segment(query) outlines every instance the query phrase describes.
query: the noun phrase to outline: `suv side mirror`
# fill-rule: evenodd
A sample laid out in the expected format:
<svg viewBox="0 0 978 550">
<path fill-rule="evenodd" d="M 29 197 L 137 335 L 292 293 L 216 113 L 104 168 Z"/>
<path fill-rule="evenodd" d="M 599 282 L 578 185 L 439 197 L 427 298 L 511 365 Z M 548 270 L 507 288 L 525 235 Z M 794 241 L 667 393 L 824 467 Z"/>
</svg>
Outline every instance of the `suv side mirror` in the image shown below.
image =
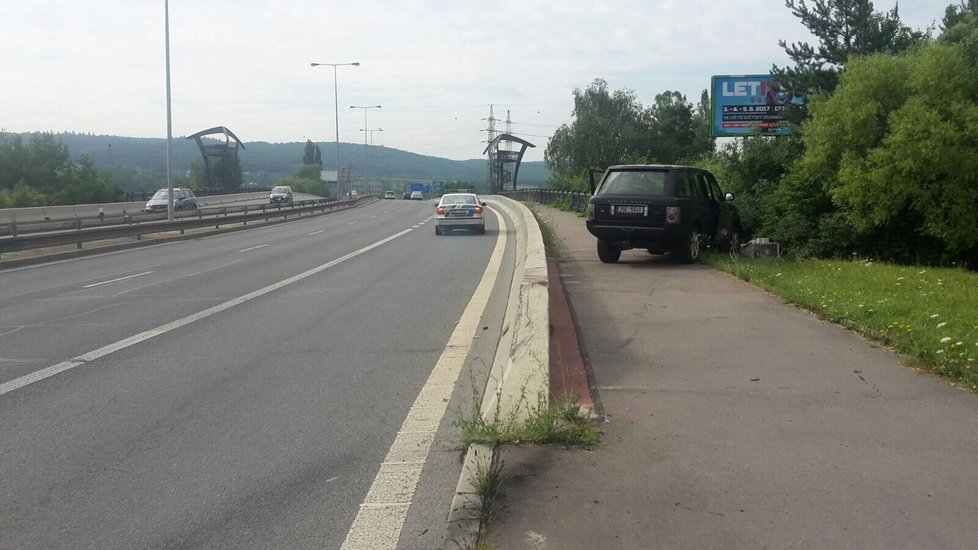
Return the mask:
<svg viewBox="0 0 978 550">
<path fill-rule="evenodd" d="M 729 192 L 725 194 L 725 201 L 730 201 L 734 200 L 734 194 Z"/>
</svg>

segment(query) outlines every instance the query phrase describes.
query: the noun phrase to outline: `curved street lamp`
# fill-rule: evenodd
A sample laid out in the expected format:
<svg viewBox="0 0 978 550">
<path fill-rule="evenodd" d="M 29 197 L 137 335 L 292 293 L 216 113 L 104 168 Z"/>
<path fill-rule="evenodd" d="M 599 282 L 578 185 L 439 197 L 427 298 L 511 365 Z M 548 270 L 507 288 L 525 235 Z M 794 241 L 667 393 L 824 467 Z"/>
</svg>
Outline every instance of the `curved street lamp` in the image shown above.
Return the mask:
<svg viewBox="0 0 978 550">
<path fill-rule="evenodd" d="M 338 98 L 337 75 L 337 66 L 359 66 L 360 62 L 344 63 L 322 63 L 312 62 L 311 67 L 324 66 L 331 66 L 334 70 L 334 98 L 336 141 L 336 149 L 335 153 L 336 165 L 336 200 L 340 199 L 340 176 L 339 139 L 338 116 Z"/>
</svg>

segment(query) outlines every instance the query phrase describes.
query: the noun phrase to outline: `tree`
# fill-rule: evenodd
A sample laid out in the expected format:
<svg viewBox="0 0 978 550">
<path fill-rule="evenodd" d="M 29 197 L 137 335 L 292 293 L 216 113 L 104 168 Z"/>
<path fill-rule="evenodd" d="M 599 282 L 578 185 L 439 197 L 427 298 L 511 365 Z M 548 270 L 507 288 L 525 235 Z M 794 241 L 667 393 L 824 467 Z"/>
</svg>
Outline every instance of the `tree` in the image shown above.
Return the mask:
<svg viewBox="0 0 978 550">
<path fill-rule="evenodd" d="M 819 41 L 815 46 L 805 42 L 787 44 L 783 39 L 778 43 L 795 63 L 794 67 L 780 68 L 774 65 L 772 72 L 779 82 L 797 95 L 808 95 L 814 92 L 833 93 L 838 83 L 838 79 L 843 67 L 852 56 L 879 53 L 900 53 L 926 38 L 927 33 L 912 30 L 901 23 L 897 6 L 885 13 L 875 12 L 872 0 L 813 0 L 811 6 L 804 0 L 786 0 L 785 5 Z"/>
<path fill-rule="evenodd" d="M 310 165 L 317 165 L 322 166 L 322 154 L 320 148 L 312 143 L 310 139 L 306 141 L 303 157 L 303 164 Z"/>
<path fill-rule="evenodd" d="M 972 22 L 978 15 L 978 0 L 963 0 L 956 5 L 952 4 L 947 7 L 945 11 L 945 15 L 942 21 L 941 28 L 944 32 L 959 23 L 968 21 L 969 15 Z"/>
<path fill-rule="evenodd" d="M 715 141 L 709 134 L 709 94 L 705 91 L 698 111 L 680 92 L 667 91 L 657 95 L 647 113 L 649 124 L 649 133 L 645 156 L 649 161 L 667 164 L 673 164 L 700 156 L 713 150 Z M 704 100 L 707 106 L 704 113 L 703 109 Z"/>
<path fill-rule="evenodd" d="M 633 92 L 627 89 L 609 93 L 607 82 L 596 78 L 586 90 L 574 89 L 574 121 L 569 125 L 565 124 L 558 128 L 548 142 L 544 155 L 545 162 L 554 171 L 555 179 L 573 178 L 589 168 L 602 168 L 615 164 L 619 164 L 644 153 L 644 143 L 647 139 L 647 125 L 643 119 L 644 113 Z"/>
<path fill-rule="evenodd" d="M 839 244 L 849 244 L 857 252 L 905 262 L 976 262 L 978 255 L 978 158 L 973 154 L 978 147 L 978 70 L 957 45 L 938 43 L 901 56 L 880 54 L 850 61 L 833 97 L 812 102 L 810 119 L 804 126 L 805 154 L 794 167 L 784 186 L 778 190 L 782 237 L 795 240 L 816 254 L 838 253 Z M 811 234 L 798 235 L 799 228 Z"/>
</svg>

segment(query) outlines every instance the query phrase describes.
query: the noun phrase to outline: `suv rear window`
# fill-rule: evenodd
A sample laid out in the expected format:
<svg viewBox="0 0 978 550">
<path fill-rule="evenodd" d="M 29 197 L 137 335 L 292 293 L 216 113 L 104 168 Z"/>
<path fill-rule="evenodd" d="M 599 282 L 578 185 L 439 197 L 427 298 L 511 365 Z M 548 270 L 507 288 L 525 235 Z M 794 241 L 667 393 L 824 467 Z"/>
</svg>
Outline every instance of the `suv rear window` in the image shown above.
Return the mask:
<svg viewBox="0 0 978 550">
<path fill-rule="evenodd" d="M 667 172 L 659 170 L 654 171 L 645 170 L 641 171 L 623 171 L 611 172 L 596 194 L 651 196 L 660 196 L 664 194 L 666 176 Z"/>
</svg>

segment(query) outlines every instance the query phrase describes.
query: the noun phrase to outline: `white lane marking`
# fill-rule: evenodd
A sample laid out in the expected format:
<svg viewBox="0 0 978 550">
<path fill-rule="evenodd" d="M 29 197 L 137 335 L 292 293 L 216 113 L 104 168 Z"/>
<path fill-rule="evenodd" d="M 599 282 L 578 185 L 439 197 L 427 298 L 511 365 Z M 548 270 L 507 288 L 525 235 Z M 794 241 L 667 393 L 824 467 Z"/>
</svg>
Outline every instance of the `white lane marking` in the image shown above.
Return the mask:
<svg viewBox="0 0 978 550">
<path fill-rule="evenodd" d="M 309 236 L 316 235 L 324 232 L 325 230 L 326 229 L 323 229 L 309 233 Z"/>
<path fill-rule="evenodd" d="M 483 276 L 430 375 L 408 413 L 375 478 L 342 545 L 342 549 L 384 549 L 396 546 L 426 460 L 462 369 L 480 328 L 480 321 L 499 273 L 507 238 L 506 231 L 499 230 L 496 244 Z"/>
<path fill-rule="evenodd" d="M 352 225 L 357 223 L 357 221 L 354 221 L 347 223 L 347 225 Z"/>
<path fill-rule="evenodd" d="M 200 271 L 180 276 L 176 278 L 178 279 L 194 277 L 206 273 L 231 266 L 232 265 L 244 261 L 243 259 L 239 258 L 230 262 Z M 168 279 L 167 279 L 165 280 L 157 281 L 125 290 L 111 296 L 114 298 L 121 296 L 134 291 L 169 282 L 177 279 Z"/>
<path fill-rule="evenodd" d="M 239 250 L 238 251 L 239 253 L 244 252 L 246 252 L 258 249 L 269 246 L 269 244 L 261 244 L 263 245 L 259 245 Z"/>
<path fill-rule="evenodd" d="M 80 365 L 93 361 L 110 354 L 193 323 L 270 293 L 319 273 L 334 266 L 374 249 L 409 233 L 413 229 L 406 229 L 384 239 L 311 269 L 254 291 L 174 321 L 129 337 L 71 359 L 9 381 L 0 385 L 0 396 L 28 385 L 45 379 Z"/>
<path fill-rule="evenodd" d="M 15 333 L 25 328 L 24 326 L 15 326 L 5 332 L 0 332 L 0 337 Z"/>
<path fill-rule="evenodd" d="M 2 273 L 9 273 L 42 268 L 67 263 L 78 262 L 102 258 L 108 256 L 137 252 L 163 246 L 169 246 L 186 241 L 175 241 L 144 246 L 136 248 L 99 253 L 87 256 L 76 258 L 72 258 L 13 268 L 4 269 Z M 0 296 L 1 299 L 8 296 Z"/>
<path fill-rule="evenodd" d="M 374 219 L 377 218 L 377 215 L 374 215 L 373 217 L 372 215 L 370 219 Z"/>
<path fill-rule="evenodd" d="M 106 281 L 91 284 L 83 286 L 83 288 L 90 288 L 109 284 L 138 277 L 146 275 L 153 273 L 153 271 L 146 271 L 146 272 L 118 278 Z"/>
</svg>

